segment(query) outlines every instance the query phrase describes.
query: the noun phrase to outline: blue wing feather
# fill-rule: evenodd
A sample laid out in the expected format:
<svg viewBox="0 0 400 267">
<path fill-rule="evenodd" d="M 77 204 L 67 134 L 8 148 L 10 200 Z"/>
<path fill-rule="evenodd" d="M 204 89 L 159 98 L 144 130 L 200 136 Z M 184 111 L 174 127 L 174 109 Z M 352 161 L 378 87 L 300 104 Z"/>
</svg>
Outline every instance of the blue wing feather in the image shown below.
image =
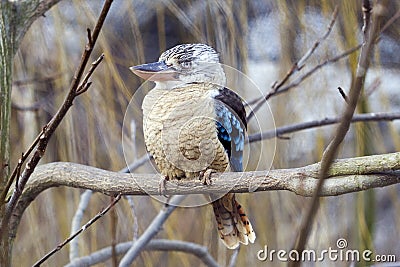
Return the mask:
<svg viewBox="0 0 400 267">
<path fill-rule="evenodd" d="M 245 119 L 246 117 L 244 107 L 239 96 L 229 89 L 225 88 L 219 91 L 220 94 L 215 97 L 216 101 L 215 107 L 216 113 L 216 124 L 218 139 L 222 143 L 229 158 L 232 171 L 243 171 L 243 151 L 244 147 L 246 123 Z"/>
</svg>

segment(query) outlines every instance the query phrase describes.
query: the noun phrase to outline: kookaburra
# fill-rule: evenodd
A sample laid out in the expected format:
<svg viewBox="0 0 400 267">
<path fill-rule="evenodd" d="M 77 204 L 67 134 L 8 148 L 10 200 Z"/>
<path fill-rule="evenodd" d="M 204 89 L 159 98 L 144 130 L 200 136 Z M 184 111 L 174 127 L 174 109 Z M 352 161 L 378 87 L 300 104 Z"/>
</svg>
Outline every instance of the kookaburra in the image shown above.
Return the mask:
<svg viewBox="0 0 400 267">
<path fill-rule="evenodd" d="M 193 179 L 201 176 L 211 170 L 219 172 L 230 171 L 243 171 L 242 157 L 245 139 L 246 123 L 246 114 L 241 98 L 234 92 L 226 88 L 226 78 L 217 53 L 212 47 L 204 44 L 182 44 L 174 47 L 162 53 L 157 62 L 130 67 L 132 72 L 144 79 L 154 81 L 156 85 L 145 97 L 142 105 L 144 137 L 147 149 L 154 159 L 157 166 L 166 179 Z M 251 224 L 242 207 L 235 199 L 235 194 L 229 193 L 221 197 L 211 196 L 213 208 L 218 226 L 218 233 L 224 244 L 231 249 L 237 248 L 240 243 L 246 244 L 253 243 L 256 237 Z"/>
</svg>

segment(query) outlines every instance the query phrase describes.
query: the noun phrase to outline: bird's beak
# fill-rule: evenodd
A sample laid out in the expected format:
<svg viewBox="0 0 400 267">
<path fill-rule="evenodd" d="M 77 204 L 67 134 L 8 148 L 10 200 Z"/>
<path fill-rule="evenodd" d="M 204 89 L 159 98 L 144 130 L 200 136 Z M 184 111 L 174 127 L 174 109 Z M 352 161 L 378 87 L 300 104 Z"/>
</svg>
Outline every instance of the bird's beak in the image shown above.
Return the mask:
<svg viewBox="0 0 400 267">
<path fill-rule="evenodd" d="M 162 61 L 158 61 L 160 62 L 157 62 L 133 66 L 129 68 L 133 73 L 142 78 L 146 80 L 155 81 L 166 81 L 177 80 L 176 76 L 177 72 L 173 69 L 165 64 L 166 63 Z"/>
</svg>

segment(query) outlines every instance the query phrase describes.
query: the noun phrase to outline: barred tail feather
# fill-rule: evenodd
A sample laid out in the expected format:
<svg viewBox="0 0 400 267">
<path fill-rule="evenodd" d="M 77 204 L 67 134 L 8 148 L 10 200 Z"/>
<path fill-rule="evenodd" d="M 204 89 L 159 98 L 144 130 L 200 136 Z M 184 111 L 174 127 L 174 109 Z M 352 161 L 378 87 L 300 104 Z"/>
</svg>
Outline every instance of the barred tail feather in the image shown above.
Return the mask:
<svg viewBox="0 0 400 267">
<path fill-rule="evenodd" d="M 249 220 L 244 211 L 243 207 L 235 200 L 235 195 L 232 193 L 230 193 L 217 200 L 212 203 L 214 212 L 218 226 L 218 232 L 221 239 L 228 249 L 234 249 L 238 247 L 240 243 L 247 245 L 249 241 L 252 243 L 254 243 L 256 236 L 251 224 Z"/>
</svg>

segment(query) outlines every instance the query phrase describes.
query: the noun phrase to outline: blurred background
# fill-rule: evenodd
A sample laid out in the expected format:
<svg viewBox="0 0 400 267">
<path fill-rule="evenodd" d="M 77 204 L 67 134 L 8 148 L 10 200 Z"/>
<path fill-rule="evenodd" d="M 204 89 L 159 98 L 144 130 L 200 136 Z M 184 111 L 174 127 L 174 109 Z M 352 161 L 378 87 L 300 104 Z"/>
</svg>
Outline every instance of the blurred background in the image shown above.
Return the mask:
<svg viewBox="0 0 400 267">
<path fill-rule="evenodd" d="M 252 1 L 195 0 L 125 1 L 115 0 L 93 53 L 92 62 L 103 52 L 106 57 L 92 77 L 92 85 L 88 92 L 80 96 L 53 137 L 41 163 L 60 161 L 75 162 L 117 172 L 126 166 L 123 150 L 130 150 L 129 163 L 145 154 L 142 132 L 140 103 L 134 103 L 137 113 L 130 113 L 129 125 L 124 124 L 124 116 L 131 99 L 138 102 L 151 85 L 139 91 L 142 81 L 131 73 L 127 67 L 157 60 L 161 52 L 178 44 L 200 42 L 213 46 L 220 54 L 221 62 L 241 71 L 250 77 L 258 89 L 234 88 L 247 102 L 259 97 L 260 92 L 267 93 L 274 81 L 282 79 L 295 61 L 299 60 L 326 31 L 336 3 L 340 10 L 331 33 L 307 62 L 304 68 L 291 79 L 289 83 L 320 63 L 358 45 L 362 40 L 362 20 L 361 1 L 291 1 L 256 0 Z M 12 163 L 17 163 L 18 158 L 56 111 L 64 99 L 86 41 L 86 28 L 93 28 L 102 6 L 102 1 L 71 1 L 63 0 L 36 21 L 27 33 L 15 58 L 12 103 Z M 347 240 L 349 249 L 369 249 L 378 254 L 395 254 L 400 260 L 400 216 L 399 185 L 335 197 L 323 198 L 307 248 L 321 250 L 335 247 L 339 237 Z M 339 116 L 347 105 L 336 89 L 340 86 L 347 93 L 357 64 L 357 52 L 333 64 L 328 65 L 288 92 L 271 98 L 250 122 L 249 134 L 272 129 L 281 126 Z M 287 192 L 265 192 L 239 195 L 238 200 L 245 206 L 257 234 L 256 244 L 241 247 L 237 260 L 237 266 L 282 266 L 283 262 L 260 262 L 256 255 L 266 244 L 269 249 L 290 249 L 297 235 L 297 230 L 309 199 Z M 77 208 L 82 190 L 67 188 L 55 188 L 42 193 L 26 210 L 19 228 L 13 252 L 13 266 L 29 266 L 69 236 L 72 218 Z M 396 21 L 384 32 L 377 46 L 366 79 L 362 98 L 357 113 L 400 111 L 400 21 Z M 297 167 L 319 162 L 324 149 L 332 137 L 334 125 L 301 131 L 279 138 L 250 144 L 248 170 L 259 170 Z M 114 243 L 129 241 L 134 238 L 134 225 L 138 224 L 138 235 L 143 232 L 163 205 L 147 196 L 134 196 L 134 211 L 126 200 L 120 201 L 115 209 L 79 236 L 80 255 L 84 256 Z M 232 252 L 224 248 L 218 238 L 211 206 L 177 209 L 170 217 L 157 237 L 194 242 L 208 247 L 211 254 L 222 265 L 228 265 Z M 399 122 L 353 123 L 339 154 L 340 158 L 400 151 Z M 143 251 L 134 266 L 195 266 L 203 264 L 195 256 L 178 252 Z M 109 203 L 110 198 L 95 192 L 84 215 L 83 222 L 87 221 Z M 46 266 L 60 266 L 68 263 L 68 246 L 47 261 Z M 400 1 L 389 1 L 384 23 L 398 11 Z M 152 164 L 148 162 L 135 171 L 143 173 L 155 172 Z M 131 138 L 128 147 L 122 147 L 122 131 Z M 327 262 L 326 265 L 346 266 L 350 263 Z M 101 265 L 112 266 L 111 260 Z"/>
</svg>

